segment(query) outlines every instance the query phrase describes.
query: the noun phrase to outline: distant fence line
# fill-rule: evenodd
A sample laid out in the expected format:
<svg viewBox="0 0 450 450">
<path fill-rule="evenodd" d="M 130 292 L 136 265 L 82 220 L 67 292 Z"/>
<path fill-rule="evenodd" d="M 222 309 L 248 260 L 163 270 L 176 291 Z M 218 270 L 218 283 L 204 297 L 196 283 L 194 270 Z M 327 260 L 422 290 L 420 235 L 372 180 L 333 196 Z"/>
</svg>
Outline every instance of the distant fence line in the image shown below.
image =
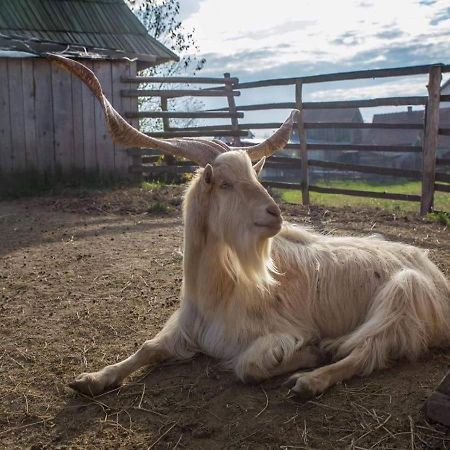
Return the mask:
<svg viewBox="0 0 450 450">
<path fill-rule="evenodd" d="M 450 72 L 450 65 L 439 64 L 397 68 L 358 71 L 241 83 L 238 78 L 225 74 L 221 77 L 137 77 L 135 63 L 99 61 L 95 63 L 85 61 L 101 81 L 105 93 L 115 107 L 133 126 L 139 126 L 139 119 L 162 118 L 163 131 L 148 134 L 160 138 L 187 137 L 210 137 L 221 136 L 233 138 L 236 145 L 243 146 L 241 139 L 251 130 L 277 129 L 281 122 L 246 123 L 242 120 L 246 111 L 265 111 L 297 108 L 302 112 L 295 126 L 300 143 L 289 143 L 286 148 L 293 151 L 294 157 L 273 155 L 266 163 L 267 168 L 290 170 L 299 175 L 292 181 L 266 181 L 269 186 L 301 190 L 303 204 L 309 205 L 309 192 L 319 192 L 414 201 L 420 201 L 422 215 L 431 210 L 435 191 L 450 192 L 450 158 L 436 158 L 438 136 L 450 136 L 450 125 L 439 127 L 439 102 L 450 102 L 450 95 L 440 95 L 441 74 Z M 0 180 L 19 179 L 19 174 L 59 174 L 63 177 L 78 174 L 134 176 L 192 172 L 197 168 L 192 162 L 161 155 L 153 149 L 126 149 L 113 143 L 107 131 L 100 105 L 82 82 L 44 58 L 0 58 Z M 303 86 L 312 83 L 387 77 L 411 76 L 420 74 L 428 74 L 428 91 L 426 95 L 335 101 L 304 102 Z M 392 194 L 315 186 L 310 181 L 312 169 L 329 170 L 409 178 L 423 182 L 421 195 Z M 425 107 L 425 120 L 420 124 L 366 123 L 350 123 L 341 121 L 317 122 L 305 120 L 304 111 L 317 109 L 358 108 L 401 105 L 421 105 Z M 310 129 L 342 129 L 369 130 L 374 129 L 423 131 L 422 145 L 380 145 L 307 142 L 306 133 Z M 323 161 L 313 155 L 316 150 L 327 152 L 353 151 L 361 155 L 368 155 L 378 152 L 418 155 L 422 157 L 422 169 L 418 170 L 334 161 Z M 295 88 L 294 98 L 289 102 L 237 105 L 236 101 L 242 90 L 290 85 Z M 183 97 L 224 98 L 227 107 L 204 111 L 171 111 L 168 107 L 169 99 Z M 229 119 L 229 124 L 183 127 L 171 126 L 170 120 L 179 118 Z M 138 89 L 142 83 L 204 85 L 204 88 Z M 145 97 L 158 97 L 161 111 L 138 110 L 138 100 Z"/>
<path fill-rule="evenodd" d="M 310 204 L 309 192 L 316 192 L 420 202 L 420 213 L 425 214 L 431 210 L 435 191 L 450 192 L 450 174 L 443 171 L 444 166 L 450 166 L 450 160 L 436 157 L 438 135 L 450 136 L 450 127 L 439 128 L 439 106 L 441 101 L 450 101 L 450 95 L 440 95 L 441 73 L 450 72 L 450 65 L 435 64 L 409 67 L 358 71 L 290 78 L 265 80 L 243 83 L 227 74 L 222 78 L 172 77 L 125 77 L 121 80 L 126 83 L 176 83 L 213 84 L 213 88 L 199 89 L 173 89 L 163 90 L 129 89 L 121 91 L 124 97 L 135 97 L 155 96 L 161 98 L 161 111 L 124 112 L 126 118 L 163 118 L 163 132 L 146 133 L 160 138 L 187 137 L 230 136 L 235 138 L 235 144 L 241 145 L 240 138 L 247 135 L 249 129 L 271 129 L 280 127 L 281 123 L 239 123 L 244 111 L 261 111 L 277 109 L 297 109 L 301 111 L 296 126 L 300 142 L 288 144 L 286 148 L 296 150 L 299 156 L 293 158 L 274 156 L 268 159 L 265 167 L 298 170 L 300 182 L 296 183 L 267 181 L 266 186 L 301 190 L 303 205 Z M 342 101 L 303 102 L 303 85 L 310 83 L 417 75 L 428 74 L 428 96 L 404 96 Z M 310 184 L 309 167 L 313 167 L 408 178 L 422 181 L 422 195 L 389 193 L 322 187 Z M 362 123 L 334 122 L 305 122 L 303 110 L 313 109 L 354 108 L 400 105 L 425 105 L 425 118 L 422 124 Z M 326 144 L 307 143 L 306 130 L 328 128 L 359 129 L 380 129 L 423 130 L 424 136 L 421 146 L 349 144 L 330 143 Z M 422 170 L 412 170 L 317 160 L 308 157 L 308 152 L 313 150 L 334 151 L 352 150 L 360 152 L 421 153 L 422 157 Z M 196 167 L 190 161 L 179 161 L 171 157 L 164 157 L 165 165 L 154 165 L 160 157 L 155 151 L 146 149 L 128 149 L 132 159 L 131 172 L 138 175 L 154 175 L 162 173 L 184 173 L 194 171 Z M 235 100 L 242 90 L 287 85 L 295 86 L 295 100 L 290 102 L 236 105 Z M 184 96 L 225 97 L 229 106 L 213 110 L 192 112 L 167 111 L 167 99 Z M 229 118 L 231 125 L 221 125 L 186 127 L 171 127 L 169 121 L 173 118 Z"/>
</svg>

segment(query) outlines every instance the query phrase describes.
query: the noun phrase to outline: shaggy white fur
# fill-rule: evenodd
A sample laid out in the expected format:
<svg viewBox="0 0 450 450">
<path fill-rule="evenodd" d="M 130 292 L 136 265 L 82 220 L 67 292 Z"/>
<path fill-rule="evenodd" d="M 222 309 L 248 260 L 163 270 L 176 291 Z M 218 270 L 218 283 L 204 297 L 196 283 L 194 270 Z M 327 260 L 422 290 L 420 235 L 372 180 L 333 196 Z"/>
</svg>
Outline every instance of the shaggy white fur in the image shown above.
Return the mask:
<svg viewBox="0 0 450 450">
<path fill-rule="evenodd" d="M 184 241 L 184 275 L 180 307 L 159 334 L 126 360 L 90 374 L 82 374 L 71 386 L 87 394 L 96 394 L 121 381 L 139 367 L 169 358 L 186 359 L 199 352 L 218 358 L 242 380 L 261 380 L 271 376 L 322 365 L 326 357 L 335 362 L 306 373 L 295 373 L 287 382 L 303 398 L 319 394 L 333 384 L 358 374 L 367 375 L 399 358 L 415 359 L 433 346 L 450 346 L 450 289 L 447 280 L 421 249 L 375 237 L 341 237 L 325 236 L 291 224 L 282 224 L 279 208 L 259 182 L 247 154 L 242 151 L 230 151 L 217 157 L 214 162 L 199 171 L 186 192 L 184 207 L 185 232 Z"/>
</svg>

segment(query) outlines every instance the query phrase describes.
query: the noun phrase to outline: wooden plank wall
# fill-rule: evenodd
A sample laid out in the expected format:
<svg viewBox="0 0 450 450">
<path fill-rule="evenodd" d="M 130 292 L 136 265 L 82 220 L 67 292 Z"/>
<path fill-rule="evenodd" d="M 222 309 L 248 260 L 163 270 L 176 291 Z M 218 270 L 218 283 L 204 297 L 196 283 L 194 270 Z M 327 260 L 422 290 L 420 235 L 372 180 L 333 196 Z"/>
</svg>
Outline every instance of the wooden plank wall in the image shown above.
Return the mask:
<svg viewBox="0 0 450 450">
<path fill-rule="evenodd" d="M 0 58 L 0 176 L 27 174 L 32 173 L 48 177 L 56 176 L 91 175 L 128 177 L 130 158 L 123 148 L 113 143 L 107 131 L 101 107 L 89 90 L 81 81 L 58 66 L 42 58 Z M 119 92 L 123 89 L 128 89 L 133 86 L 120 81 L 122 76 L 136 76 L 136 64 L 123 61 L 82 61 L 94 71 L 101 82 L 105 94 L 116 109 L 121 113 L 125 111 L 137 111 L 137 99 L 122 98 Z M 129 120 L 136 126 L 137 120 Z"/>
</svg>

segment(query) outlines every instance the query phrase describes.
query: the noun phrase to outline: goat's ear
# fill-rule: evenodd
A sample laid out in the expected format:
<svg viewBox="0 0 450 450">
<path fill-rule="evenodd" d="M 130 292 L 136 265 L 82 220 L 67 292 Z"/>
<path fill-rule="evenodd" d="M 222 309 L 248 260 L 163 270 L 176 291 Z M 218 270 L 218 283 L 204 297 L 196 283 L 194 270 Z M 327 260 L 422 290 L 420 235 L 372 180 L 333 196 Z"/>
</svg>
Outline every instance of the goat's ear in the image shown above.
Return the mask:
<svg viewBox="0 0 450 450">
<path fill-rule="evenodd" d="M 207 164 L 204 169 L 203 174 L 203 178 L 206 184 L 212 184 L 213 180 L 213 169 L 211 165 L 209 164 Z"/>
<path fill-rule="evenodd" d="M 253 169 L 254 169 L 257 175 L 258 177 L 264 166 L 266 159 L 266 158 L 264 155 L 254 166 L 253 164 Z"/>
</svg>

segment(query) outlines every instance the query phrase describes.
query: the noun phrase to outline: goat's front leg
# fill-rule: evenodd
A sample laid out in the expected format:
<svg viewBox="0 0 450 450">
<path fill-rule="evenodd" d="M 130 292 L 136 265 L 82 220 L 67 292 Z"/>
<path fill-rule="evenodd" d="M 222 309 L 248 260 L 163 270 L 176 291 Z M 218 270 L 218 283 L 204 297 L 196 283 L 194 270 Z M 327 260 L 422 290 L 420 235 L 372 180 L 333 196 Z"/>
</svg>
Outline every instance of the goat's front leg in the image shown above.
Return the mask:
<svg viewBox="0 0 450 450">
<path fill-rule="evenodd" d="M 193 351 L 189 350 L 188 345 L 183 337 L 178 324 L 178 311 L 169 320 L 159 334 L 154 338 L 145 342 L 136 352 L 124 360 L 115 364 L 109 365 L 96 372 L 88 373 L 83 373 L 77 377 L 74 381 L 68 384 L 71 388 L 87 395 L 95 396 L 113 387 L 120 385 L 125 378 L 142 367 L 150 365 L 154 365 L 170 358 L 183 359 L 188 359 L 194 355 Z"/>
<path fill-rule="evenodd" d="M 305 344 L 303 339 L 286 334 L 269 334 L 258 338 L 239 356 L 234 367 L 236 375 L 244 382 L 255 381 L 261 381 L 270 377 L 287 373 L 303 368 L 310 368 L 319 366 L 323 362 L 324 358 L 323 354 L 318 347 L 310 344 Z"/>
</svg>

